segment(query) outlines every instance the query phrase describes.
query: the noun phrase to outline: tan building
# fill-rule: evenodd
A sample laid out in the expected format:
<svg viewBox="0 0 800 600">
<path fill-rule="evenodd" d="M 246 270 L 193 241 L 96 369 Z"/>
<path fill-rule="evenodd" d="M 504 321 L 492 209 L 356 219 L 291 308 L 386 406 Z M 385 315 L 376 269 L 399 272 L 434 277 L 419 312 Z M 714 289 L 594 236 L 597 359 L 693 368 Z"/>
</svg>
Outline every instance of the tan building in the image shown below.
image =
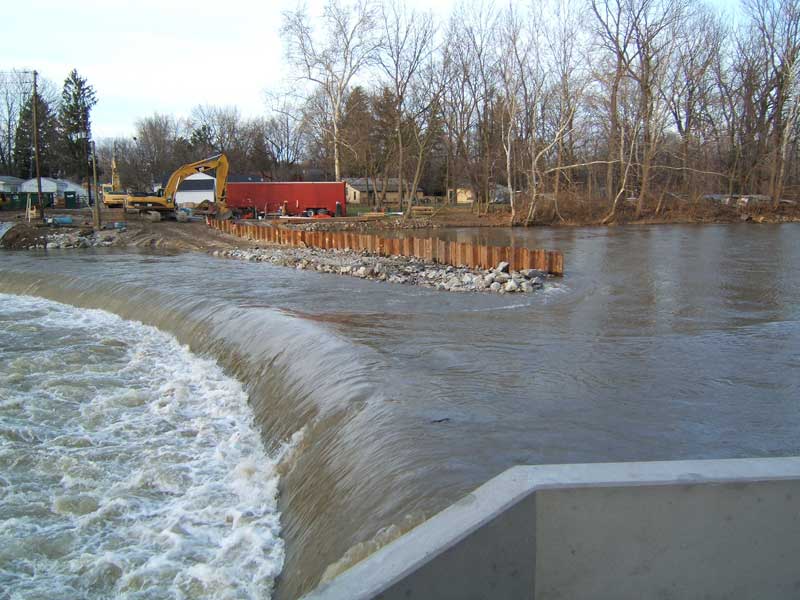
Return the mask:
<svg viewBox="0 0 800 600">
<path fill-rule="evenodd" d="M 457 204 L 474 204 L 474 191 L 470 188 L 450 188 L 448 191 L 448 201 Z"/>
<path fill-rule="evenodd" d="M 380 202 L 386 205 L 399 205 L 399 178 L 390 178 L 385 181 L 385 191 L 383 187 L 384 179 L 374 180 L 367 178 L 350 178 L 344 180 L 346 184 L 346 193 L 347 203 L 374 206 Z M 411 186 L 409 182 L 403 181 L 404 196 L 408 197 Z M 421 187 L 416 189 L 415 198 L 421 199 L 425 196 Z"/>
</svg>

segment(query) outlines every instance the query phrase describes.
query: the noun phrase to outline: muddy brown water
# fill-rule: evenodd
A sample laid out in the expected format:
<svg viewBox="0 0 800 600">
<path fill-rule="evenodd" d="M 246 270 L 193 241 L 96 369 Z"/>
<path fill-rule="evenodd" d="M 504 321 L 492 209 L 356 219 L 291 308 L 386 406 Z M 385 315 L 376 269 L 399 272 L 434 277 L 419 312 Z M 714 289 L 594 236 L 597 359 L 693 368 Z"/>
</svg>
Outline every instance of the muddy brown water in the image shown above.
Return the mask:
<svg viewBox="0 0 800 600">
<path fill-rule="evenodd" d="M 800 225 L 661 226 L 607 228 L 439 230 L 431 233 L 446 239 L 558 249 L 565 253 L 566 277 L 533 295 L 456 294 L 214 258 L 199 254 L 165 254 L 104 251 L 0 254 L 0 291 L 38 295 L 79 306 L 102 308 L 172 333 L 196 353 L 211 356 L 244 385 L 268 450 L 294 436 L 297 448 L 282 467 L 280 506 L 287 558 L 276 596 L 291 599 L 314 586 L 327 568 L 330 575 L 512 465 L 554 463 L 796 455 L 800 447 Z"/>
</svg>

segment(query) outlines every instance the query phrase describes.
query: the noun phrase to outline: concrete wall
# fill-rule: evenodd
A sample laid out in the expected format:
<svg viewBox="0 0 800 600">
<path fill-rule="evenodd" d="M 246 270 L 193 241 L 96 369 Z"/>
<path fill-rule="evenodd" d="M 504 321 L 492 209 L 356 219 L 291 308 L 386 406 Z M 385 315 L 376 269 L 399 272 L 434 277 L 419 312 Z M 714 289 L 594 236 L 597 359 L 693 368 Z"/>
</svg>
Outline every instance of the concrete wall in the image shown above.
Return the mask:
<svg viewBox="0 0 800 600">
<path fill-rule="evenodd" d="M 788 458 L 514 467 L 485 484 L 454 505 L 305 597 L 310 600 L 430 598 L 445 599 L 691 598 L 800 598 L 800 458 Z"/>
</svg>

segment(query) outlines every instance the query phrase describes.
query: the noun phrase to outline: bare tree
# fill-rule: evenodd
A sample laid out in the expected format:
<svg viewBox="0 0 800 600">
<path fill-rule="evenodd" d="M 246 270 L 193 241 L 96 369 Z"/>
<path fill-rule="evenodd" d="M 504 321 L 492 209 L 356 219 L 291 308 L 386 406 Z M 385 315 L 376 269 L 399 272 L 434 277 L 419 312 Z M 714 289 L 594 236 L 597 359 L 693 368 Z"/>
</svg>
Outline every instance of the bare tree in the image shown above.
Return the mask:
<svg viewBox="0 0 800 600">
<path fill-rule="evenodd" d="M 335 178 L 338 182 L 341 178 L 340 161 L 340 144 L 339 127 L 347 92 L 355 76 L 373 60 L 378 44 L 374 35 L 376 27 L 376 12 L 369 0 L 357 0 L 352 4 L 345 4 L 337 0 L 327 0 L 322 17 L 322 39 L 316 39 L 305 7 L 299 7 L 294 11 L 284 12 L 282 34 L 286 43 L 289 62 L 300 71 L 302 78 L 318 86 L 326 100 L 333 147 Z"/>
<path fill-rule="evenodd" d="M 283 177 L 287 177 L 293 168 L 301 162 L 306 154 L 308 122 L 302 108 L 293 97 L 286 93 L 268 94 L 268 101 L 270 116 L 263 123 L 262 135 L 267 149 L 278 171 Z"/>
<path fill-rule="evenodd" d="M 160 184 L 163 178 L 180 165 L 188 161 L 187 151 L 188 145 L 186 126 L 184 122 L 171 116 L 155 113 L 151 116 L 141 119 L 136 123 L 134 141 L 130 149 L 123 148 L 119 157 L 121 170 L 127 175 L 122 179 L 129 179 L 132 186 L 141 190 L 150 189 Z"/>
<path fill-rule="evenodd" d="M 499 34 L 500 52 L 498 66 L 503 93 L 501 102 L 502 108 L 502 129 L 501 136 L 505 158 L 506 176 L 510 207 L 510 225 L 515 224 L 517 212 L 514 152 L 517 141 L 522 99 L 521 94 L 525 66 L 529 60 L 530 45 L 529 40 L 523 39 L 523 26 L 512 4 L 502 13 Z"/>
<path fill-rule="evenodd" d="M 721 47 L 725 32 L 719 17 L 705 6 L 699 5 L 693 8 L 682 28 L 676 32 L 677 46 L 672 58 L 668 76 L 664 78 L 661 93 L 667 104 L 669 112 L 680 139 L 680 163 L 685 194 L 690 194 L 693 170 L 689 159 L 694 145 L 699 139 L 704 126 L 711 117 L 712 106 L 719 102 L 714 79 L 714 66 L 722 64 Z"/>
<path fill-rule="evenodd" d="M 782 194 L 789 138 L 797 120 L 797 98 L 798 72 L 800 61 L 800 0 L 777 0 L 765 1 L 745 0 L 744 5 L 759 39 L 763 54 L 766 59 L 769 77 L 770 131 L 771 160 L 768 187 L 770 195 L 776 206 Z"/>
<path fill-rule="evenodd" d="M 14 140 L 19 114 L 32 92 L 32 77 L 28 73 L 16 70 L 0 73 L 0 109 L 2 113 L 0 124 L 0 164 L 5 172 L 9 173 L 15 170 L 13 165 L 14 147 Z"/>
<path fill-rule="evenodd" d="M 605 76 L 599 75 L 598 80 L 610 80 L 608 87 L 608 127 L 606 136 L 608 145 L 606 177 L 606 194 L 609 202 L 615 202 L 615 175 L 625 166 L 615 164 L 619 156 L 625 156 L 616 146 L 618 140 L 622 139 L 621 129 L 619 121 L 619 101 L 620 87 L 632 60 L 633 23 L 628 10 L 628 0 L 590 0 L 591 8 L 596 18 L 596 34 L 599 47 L 605 50 L 611 58 L 608 66 L 600 67 L 611 74 Z"/>
<path fill-rule="evenodd" d="M 412 143 L 412 157 L 415 163 L 409 194 L 409 199 L 406 209 L 406 215 L 410 214 L 412 203 L 417 191 L 431 147 L 436 139 L 441 136 L 443 130 L 442 115 L 442 94 L 448 83 L 448 55 L 445 53 L 441 61 L 430 59 L 410 81 L 407 125 L 404 129 L 410 130 Z"/>
<path fill-rule="evenodd" d="M 422 15 L 411 9 L 402 1 L 385 3 L 381 7 L 381 35 L 382 41 L 377 61 L 387 79 L 394 96 L 396 117 L 395 130 L 397 149 L 397 162 L 399 186 L 399 199 L 402 207 L 404 199 L 404 127 L 403 122 L 408 116 L 407 104 L 410 85 L 433 51 L 435 27 L 432 14 Z M 414 194 L 413 189 L 410 198 Z"/>
<path fill-rule="evenodd" d="M 579 67 L 582 47 L 579 25 L 582 13 L 574 0 L 553 0 L 545 39 L 552 68 L 554 92 L 553 112 L 551 130 L 555 136 L 555 165 L 553 171 L 553 202 L 555 215 L 562 221 L 564 220 L 559 210 L 559 200 L 562 179 L 570 177 L 570 172 L 576 159 L 574 138 L 575 124 L 575 116 L 582 101 L 587 78 L 584 70 Z"/>
<path fill-rule="evenodd" d="M 5 173 L 11 173 L 18 170 L 14 160 L 15 151 L 15 135 L 18 128 L 20 114 L 29 103 L 32 92 L 33 74 L 29 71 L 13 69 L 9 71 L 0 72 L 0 169 Z M 40 78 L 38 92 L 44 103 L 57 113 L 60 99 L 59 91 L 53 82 L 45 78 Z"/>
</svg>

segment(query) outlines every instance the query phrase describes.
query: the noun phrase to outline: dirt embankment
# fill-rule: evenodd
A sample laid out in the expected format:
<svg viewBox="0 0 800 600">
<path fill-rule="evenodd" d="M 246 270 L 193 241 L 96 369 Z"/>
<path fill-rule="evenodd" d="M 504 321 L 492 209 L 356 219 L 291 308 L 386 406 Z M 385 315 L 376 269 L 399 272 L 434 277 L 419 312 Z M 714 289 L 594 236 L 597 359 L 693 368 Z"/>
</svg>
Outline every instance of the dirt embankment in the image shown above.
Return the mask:
<svg viewBox="0 0 800 600">
<path fill-rule="evenodd" d="M 46 216 L 68 216 L 72 218 L 72 226 L 47 226 L 35 221 L 29 224 L 24 221 L 24 213 L 0 212 L 0 221 L 16 223 L 0 240 L 0 247 L 13 250 L 106 247 L 160 248 L 165 250 L 194 251 L 225 250 L 252 247 L 250 242 L 212 230 L 202 221 L 179 223 L 175 221 L 150 222 L 135 215 L 126 215 L 120 210 L 104 209 L 103 214 L 104 227 L 97 231 L 93 230 L 91 213 L 87 210 L 53 211 Z"/>
</svg>

